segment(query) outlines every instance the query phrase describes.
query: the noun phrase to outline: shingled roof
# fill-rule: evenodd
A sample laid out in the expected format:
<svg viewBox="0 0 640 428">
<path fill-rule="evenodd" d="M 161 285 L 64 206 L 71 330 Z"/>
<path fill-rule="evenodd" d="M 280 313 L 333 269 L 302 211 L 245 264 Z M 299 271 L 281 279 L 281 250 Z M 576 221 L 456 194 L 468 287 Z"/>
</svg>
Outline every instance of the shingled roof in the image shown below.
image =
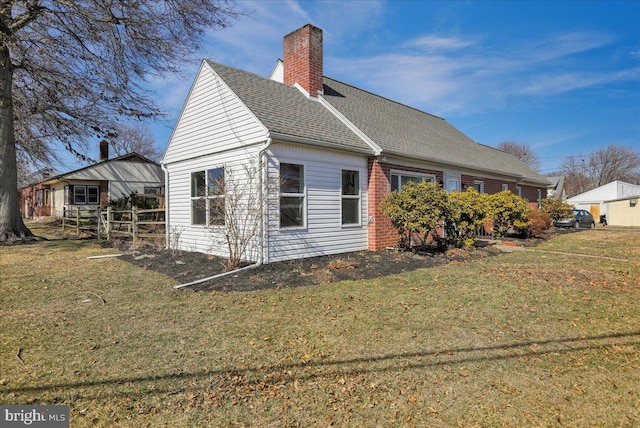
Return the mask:
<svg viewBox="0 0 640 428">
<path fill-rule="evenodd" d="M 475 142 L 443 119 L 333 79 L 324 77 L 324 93 L 321 97 L 373 142 L 374 147 L 359 136 L 317 99 L 309 98 L 297 88 L 247 72 L 210 61 L 206 62 L 210 66 L 271 133 L 304 139 L 347 150 L 375 154 L 388 154 L 474 170 L 501 174 L 547 185 L 548 180 L 514 156 L 494 148 Z M 381 149 L 380 153 L 374 149 L 376 145 Z"/>
<path fill-rule="evenodd" d="M 371 152 L 371 148 L 360 138 L 317 100 L 310 100 L 299 89 L 247 72 L 210 61 L 206 62 L 210 66 L 270 132 L 314 141 L 339 148 L 362 152 Z"/>
<path fill-rule="evenodd" d="M 547 179 L 515 157 L 503 151 L 475 142 L 450 124 L 444 119 L 338 81 L 325 77 L 324 99 L 343 115 L 382 149 L 382 153 L 390 154 L 477 170 L 501 173 L 547 184 Z"/>
</svg>

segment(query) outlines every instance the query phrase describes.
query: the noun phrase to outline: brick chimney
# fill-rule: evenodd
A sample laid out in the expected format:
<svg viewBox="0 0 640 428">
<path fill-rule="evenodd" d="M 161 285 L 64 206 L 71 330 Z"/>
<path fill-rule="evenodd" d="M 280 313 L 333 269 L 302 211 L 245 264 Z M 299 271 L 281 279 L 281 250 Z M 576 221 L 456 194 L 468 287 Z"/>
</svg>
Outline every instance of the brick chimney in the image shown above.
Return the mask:
<svg viewBox="0 0 640 428">
<path fill-rule="evenodd" d="M 109 159 L 109 144 L 107 141 L 103 140 L 101 142 L 100 140 L 99 151 L 99 161 L 104 161 Z"/>
<path fill-rule="evenodd" d="M 285 36 L 283 46 L 284 83 L 290 85 L 298 84 L 308 92 L 311 97 L 317 97 L 318 93 L 322 93 L 323 87 L 323 35 L 321 29 L 310 24 L 306 25 Z"/>
</svg>

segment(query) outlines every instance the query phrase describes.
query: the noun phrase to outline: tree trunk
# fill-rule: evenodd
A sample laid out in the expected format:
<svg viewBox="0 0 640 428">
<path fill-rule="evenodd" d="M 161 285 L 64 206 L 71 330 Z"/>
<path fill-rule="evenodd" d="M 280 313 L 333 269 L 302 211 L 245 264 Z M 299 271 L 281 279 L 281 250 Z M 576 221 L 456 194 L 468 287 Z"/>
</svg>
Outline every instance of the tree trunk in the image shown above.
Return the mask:
<svg viewBox="0 0 640 428">
<path fill-rule="evenodd" d="M 33 235 L 23 222 L 18 205 L 17 170 L 15 136 L 14 131 L 12 89 L 13 71 L 8 48 L 7 46 L 0 46 L 0 179 L 0 241 L 16 240 Z"/>
</svg>

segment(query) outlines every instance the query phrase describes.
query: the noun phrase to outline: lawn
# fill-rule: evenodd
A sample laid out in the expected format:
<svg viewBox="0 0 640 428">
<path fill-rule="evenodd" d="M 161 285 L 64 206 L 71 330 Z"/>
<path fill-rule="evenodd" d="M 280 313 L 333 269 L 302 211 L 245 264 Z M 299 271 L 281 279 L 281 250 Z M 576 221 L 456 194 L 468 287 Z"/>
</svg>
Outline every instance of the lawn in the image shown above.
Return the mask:
<svg viewBox="0 0 640 428">
<path fill-rule="evenodd" d="M 587 230 L 558 237 L 535 249 L 363 281 L 349 281 L 316 286 L 238 293 L 174 291 L 175 280 L 114 258 L 86 259 L 114 251 L 90 240 L 55 240 L 0 248 L 0 404 L 68 404 L 71 410 L 71 426 L 258 426 L 262 427 L 301 426 L 640 426 L 640 233 Z M 604 255 L 629 261 L 578 257 L 558 252 Z"/>
</svg>

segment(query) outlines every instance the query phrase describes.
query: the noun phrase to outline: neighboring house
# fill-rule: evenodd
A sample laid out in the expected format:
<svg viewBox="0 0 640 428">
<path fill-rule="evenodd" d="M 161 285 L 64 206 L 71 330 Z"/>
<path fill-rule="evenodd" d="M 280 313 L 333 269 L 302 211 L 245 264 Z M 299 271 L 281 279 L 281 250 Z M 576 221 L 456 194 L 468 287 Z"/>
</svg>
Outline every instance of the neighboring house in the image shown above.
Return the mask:
<svg viewBox="0 0 640 428">
<path fill-rule="evenodd" d="M 105 147 L 101 145 L 101 162 L 73 171 L 47 178 L 24 188 L 20 189 L 20 208 L 23 217 L 28 218 L 52 216 L 62 217 L 64 209 L 105 207 L 110 199 L 117 199 L 124 195 L 127 196 L 134 192 L 141 194 L 160 193 L 164 186 L 164 175 L 159 164 L 148 159 L 136 153 L 132 153 L 109 160 Z"/>
<path fill-rule="evenodd" d="M 245 258 L 261 263 L 369 249 L 377 250 L 396 245 L 399 236 L 377 206 L 384 196 L 411 181 L 431 181 L 439 183 L 448 191 L 476 188 L 480 192 L 494 193 L 507 189 L 532 201 L 545 198 L 549 181 L 515 157 L 502 151 L 474 142 L 443 119 L 324 76 L 322 68 L 322 30 L 309 24 L 284 37 L 284 61 L 278 61 L 270 79 L 209 61 L 203 61 L 168 144 L 162 164 L 166 171 L 167 195 L 168 240 L 181 249 L 226 256 L 224 213 L 220 202 L 230 195 L 217 183 L 235 178 L 259 194 L 260 206 L 244 213 L 243 220 L 249 219 L 260 227 L 250 245 Z"/>
<path fill-rule="evenodd" d="M 635 227 L 640 227 L 640 196 L 631 196 L 624 198 L 605 202 L 605 210 L 607 218 L 607 224 L 612 226 Z"/>
<path fill-rule="evenodd" d="M 547 190 L 547 198 L 549 199 L 558 200 L 562 202 L 566 201 L 567 197 L 566 192 L 564 188 L 565 180 L 565 176 L 552 176 L 547 178 L 551 183 Z"/>
<path fill-rule="evenodd" d="M 620 181 L 614 181 L 607 184 L 567 199 L 566 202 L 578 209 L 588 210 L 597 221 L 601 214 L 606 214 L 606 201 L 616 200 L 634 196 L 640 196 L 640 185 L 627 183 Z M 610 220 L 607 214 L 607 223 Z"/>
</svg>

